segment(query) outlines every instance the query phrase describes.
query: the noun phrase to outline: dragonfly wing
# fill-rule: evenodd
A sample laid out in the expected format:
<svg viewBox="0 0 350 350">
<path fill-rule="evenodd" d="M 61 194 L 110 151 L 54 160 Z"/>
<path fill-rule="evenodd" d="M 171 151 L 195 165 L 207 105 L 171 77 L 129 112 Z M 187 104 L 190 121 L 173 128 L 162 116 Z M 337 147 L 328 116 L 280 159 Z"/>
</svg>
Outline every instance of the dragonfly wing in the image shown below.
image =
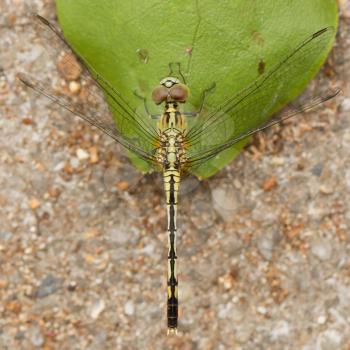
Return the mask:
<svg viewBox="0 0 350 350">
<path fill-rule="evenodd" d="M 275 110 L 276 103 L 287 96 L 290 86 L 295 84 L 300 78 L 300 72 L 304 71 L 308 72 L 319 58 L 321 53 L 327 48 L 335 32 L 334 27 L 327 27 L 315 33 L 302 42 L 286 57 L 278 64 L 263 74 L 247 87 L 228 99 L 217 108 L 206 115 L 200 115 L 190 128 L 186 136 L 188 147 L 188 171 L 191 171 L 191 167 L 197 167 L 244 138 L 304 111 L 314 107 L 336 95 L 337 91 L 332 91 L 312 101 L 303 107 L 288 112 L 278 119 L 266 124 L 266 120 Z"/>
<path fill-rule="evenodd" d="M 101 130 L 135 154 L 153 165 L 156 163 L 154 154 L 158 138 L 158 132 L 151 120 L 137 114 L 134 108 L 128 104 L 118 90 L 96 72 L 90 64 L 72 50 L 57 27 L 39 15 L 34 15 L 36 30 L 39 36 L 45 40 L 48 52 L 58 60 L 58 70 L 67 80 L 80 80 L 82 88 L 81 93 L 77 95 L 70 93 L 68 89 L 51 87 L 51 82 L 38 81 L 26 74 L 19 73 L 18 78 L 26 85 L 49 98 L 55 103 L 68 110 Z M 121 122 L 116 125 L 111 112 L 118 114 Z M 108 101 L 110 109 L 106 108 L 106 101 Z"/>
<path fill-rule="evenodd" d="M 199 152 L 195 153 L 193 151 L 187 165 L 193 169 L 197 168 L 210 159 L 214 157 L 223 151 L 242 140 L 258 132 L 260 132 L 295 116 L 313 109 L 336 96 L 340 93 L 340 89 L 334 89 L 336 90 L 331 90 L 326 94 L 322 96 L 318 96 L 307 103 L 295 109 L 291 109 L 264 123 L 255 129 L 249 130 L 238 135 L 232 139 L 225 143 L 218 144 L 215 146 L 210 146 L 206 148 L 202 148 Z"/>
<path fill-rule="evenodd" d="M 72 96 L 61 94 L 53 89 L 48 85 L 29 76 L 19 72 L 18 79 L 27 86 L 45 96 L 58 105 L 62 107 L 96 127 L 108 135 L 127 149 L 141 157 L 143 159 L 151 163 L 157 163 L 152 153 L 146 151 L 141 147 L 138 144 L 133 137 L 129 137 L 121 133 L 115 126 L 115 124 L 109 112 L 105 110 L 105 113 L 100 114 L 92 109 L 88 111 L 84 111 L 85 109 L 81 101 Z"/>
</svg>

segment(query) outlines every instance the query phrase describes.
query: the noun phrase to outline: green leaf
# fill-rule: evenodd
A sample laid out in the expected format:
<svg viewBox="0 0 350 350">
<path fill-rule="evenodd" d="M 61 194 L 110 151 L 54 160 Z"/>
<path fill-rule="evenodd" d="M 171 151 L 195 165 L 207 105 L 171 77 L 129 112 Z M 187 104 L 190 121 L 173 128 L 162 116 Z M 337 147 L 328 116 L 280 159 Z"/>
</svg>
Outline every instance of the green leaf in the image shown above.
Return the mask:
<svg viewBox="0 0 350 350">
<path fill-rule="evenodd" d="M 246 0 L 199 1 L 181 0 L 174 1 L 136 0 L 123 1 L 97 0 L 56 0 L 60 22 L 66 37 L 73 47 L 106 79 L 115 86 L 132 105 L 142 110 L 140 100 L 133 94 L 135 90 L 147 97 L 152 111 L 162 112 L 152 105 L 150 98 L 152 90 L 169 72 L 168 63 L 179 61 L 191 92 L 190 100 L 185 106 L 187 111 L 195 109 L 199 104 L 201 92 L 215 81 L 217 85 L 215 92 L 210 95 L 206 107 L 213 108 L 237 92 L 259 76 L 263 70 L 267 70 L 279 62 L 299 43 L 313 33 L 327 26 L 337 27 L 337 6 L 334 0 L 262 0 L 258 1 Z M 300 80 L 290 86 L 290 91 L 283 101 L 275 101 L 275 110 L 280 108 L 299 94 L 323 63 L 331 46 L 331 41 L 326 51 L 319 53 L 319 58 L 308 72 L 300 71 Z M 236 156 L 247 141 L 245 139 L 195 171 L 196 176 L 203 178 L 211 176 L 227 164 Z M 150 171 L 148 164 L 133 156 L 132 161 L 141 171 Z M 117 125 L 119 116 L 115 115 Z"/>
</svg>

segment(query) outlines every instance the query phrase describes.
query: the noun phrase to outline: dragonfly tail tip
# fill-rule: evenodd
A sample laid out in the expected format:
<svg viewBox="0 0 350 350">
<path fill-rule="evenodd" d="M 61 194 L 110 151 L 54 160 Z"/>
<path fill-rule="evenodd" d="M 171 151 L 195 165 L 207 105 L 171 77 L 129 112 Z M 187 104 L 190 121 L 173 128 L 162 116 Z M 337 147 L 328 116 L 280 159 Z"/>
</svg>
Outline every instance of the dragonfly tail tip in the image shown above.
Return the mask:
<svg viewBox="0 0 350 350">
<path fill-rule="evenodd" d="M 168 328 L 167 333 L 168 337 L 170 335 L 177 335 L 177 328 Z"/>
</svg>

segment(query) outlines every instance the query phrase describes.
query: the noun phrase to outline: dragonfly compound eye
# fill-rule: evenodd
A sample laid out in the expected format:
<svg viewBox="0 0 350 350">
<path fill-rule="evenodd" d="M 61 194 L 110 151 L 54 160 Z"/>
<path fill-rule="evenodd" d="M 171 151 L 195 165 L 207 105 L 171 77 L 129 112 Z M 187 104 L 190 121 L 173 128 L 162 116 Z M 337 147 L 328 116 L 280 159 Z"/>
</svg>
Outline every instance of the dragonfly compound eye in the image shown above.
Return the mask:
<svg viewBox="0 0 350 350">
<path fill-rule="evenodd" d="M 189 90 L 186 85 L 182 84 L 175 84 L 170 90 L 170 96 L 174 101 L 185 102 L 187 99 L 189 94 Z"/>
<path fill-rule="evenodd" d="M 167 100 L 169 93 L 168 89 L 164 86 L 163 85 L 159 85 L 153 90 L 152 94 L 152 98 L 155 103 L 157 105 Z"/>
</svg>

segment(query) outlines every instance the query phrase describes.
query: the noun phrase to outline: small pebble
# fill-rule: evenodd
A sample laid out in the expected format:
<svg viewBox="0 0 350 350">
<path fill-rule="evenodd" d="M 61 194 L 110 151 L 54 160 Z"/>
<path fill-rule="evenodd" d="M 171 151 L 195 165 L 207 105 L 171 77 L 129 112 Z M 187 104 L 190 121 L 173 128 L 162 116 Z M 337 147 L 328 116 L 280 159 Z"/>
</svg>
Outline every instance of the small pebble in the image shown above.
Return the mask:
<svg viewBox="0 0 350 350">
<path fill-rule="evenodd" d="M 95 147 L 91 147 L 89 148 L 90 158 L 90 163 L 94 164 L 98 162 L 99 161 L 99 157 L 97 148 Z"/>
<path fill-rule="evenodd" d="M 54 172 L 58 172 L 62 170 L 63 168 L 64 170 L 65 165 L 65 161 L 63 161 L 58 163 L 54 166 L 53 170 Z"/>
<path fill-rule="evenodd" d="M 278 339 L 284 338 L 287 337 L 290 333 L 290 327 L 289 323 L 283 320 L 279 322 L 278 321 L 277 326 L 276 326 L 272 329 L 271 334 L 271 338 L 276 341 Z"/>
<path fill-rule="evenodd" d="M 321 240 L 323 241 L 314 242 L 311 246 L 311 250 L 313 254 L 323 261 L 326 261 L 330 259 L 332 255 L 332 246 L 329 241 Z"/>
<path fill-rule="evenodd" d="M 90 158 L 90 157 L 89 153 L 84 150 L 80 148 L 78 150 L 77 148 L 76 154 L 79 160 L 85 160 Z"/>
<path fill-rule="evenodd" d="M 52 275 L 49 275 L 43 279 L 35 294 L 36 298 L 43 298 L 55 293 L 56 292 L 62 287 L 63 280 L 62 278 L 58 278 Z"/>
<path fill-rule="evenodd" d="M 34 210 L 40 207 L 41 205 L 41 204 L 40 200 L 36 198 L 31 198 L 33 199 L 30 199 L 28 203 L 30 208 Z"/>
<path fill-rule="evenodd" d="M 76 81 L 73 81 L 69 82 L 69 89 L 72 94 L 77 94 L 79 93 L 81 89 L 81 85 L 77 82 Z"/>
<path fill-rule="evenodd" d="M 97 319 L 100 315 L 105 309 L 106 305 L 104 300 L 103 299 L 99 299 L 91 306 L 89 314 L 93 319 Z"/>
<path fill-rule="evenodd" d="M 272 258 L 275 241 L 274 232 L 269 231 L 261 235 L 260 236 L 257 242 L 257 247 L 261 255 L 267 260 L 271 260 Z"/>
<path fill-rule="evenodd" d="M 229 273 L 222 276 L 220 276 L 218 282 L 222 285 L 225 290 L 229 290 L 233 288 L 235 281 L 235 277 L 233 274 Z"/>
<path fill-rule="evenodd" d="M 342 108 L 346 111 L 350 111 L 350 98 L 344 98 L 341 104 Z"/>
<path fill-rule="evenodd" d="M 326 185 L 321 185 L 320 187 L 320 191 L 323 195 L 324 194 L 328 195 L 333 193 L 334 191 L 335 190 L 331 187 Z"/>
<path fill-rule="evenodd" d="M 280 157 L 272 157 L 271 160 L 271 164 L 279 166 L 282 166 L 285 162 L 284 158 Z"/>
<path fill-rule="evenodd" d="M 258 306 L 257 308 L 257 312 L 260 314 L 265 315 L 267 314 L 267 309 L 263 306 Z"/>
<path fill-rule="evenodd" d="M 271 178 L 266 179 L 262 186 L 263 190 L 266 192 L 270 191 L 275 188 L 277 187 L 277 178 L 275 176 L 269 177 Z"/>
<path fill-rule="evenodd" d="M 84 238 L 87 239 L 91 239 L 96 237 L 100 235 L 101 234 L 100 230 L 99 230 L 96 228 L 92 228 L 88 230 L 84 233 Z"/>
<path fill-rule="evenodd" d="M 116 188 L 121 191 L 125 191 L 130 187 L 130 183 L 126 181 L 121 181 L 117 183 L 116 184 Z"/>
<path fill-rule="evenodd" d="M 319 324 L 325 324 L 327 320 L 327 317 L 324 315 L 322 315 L 318 317 L 317 322 Z"/>
<path fill-rule="evenodd" d="M 68 173 L 72 173 L 74 168 L 75 169 L 78 168 L 80 164 L 80 160 L 76 157 L 72 157 L 70 160 L 70 166 L 71 166 L 70 168 L 68 164 L 66 168 L 65 166 L 65 171 Z"/>
<path fill-rule="evenodd" d="M 124 310 L 125 314 L 129 316 L 133 315 L 135 310 L 134 305 L 132 302 L 133 301 L 128 301 L 124 306 Z"/>
<path fill-rule="evenodd" d="M 44 338 L 39 327 L 32 327 L 30 330 L 30 339 L 31 343 L 35 346 L 40 347 L 44 344 Z"/>
<path fill-rule="evenodd" d="M 60 189 L 56 187 L 50 187 L 48 191 L 49 196 L 53 198 L 58 198 L 61 193 Z"/>
<path fill-rule="evenodd" d="M 321 163 L 316 164 L 314 167 L 313 167 L 311 171 L 313 175 L 318 176 L 320 176 L 322 174 L 323 168 L 323 164 Z"/>
</svg>

